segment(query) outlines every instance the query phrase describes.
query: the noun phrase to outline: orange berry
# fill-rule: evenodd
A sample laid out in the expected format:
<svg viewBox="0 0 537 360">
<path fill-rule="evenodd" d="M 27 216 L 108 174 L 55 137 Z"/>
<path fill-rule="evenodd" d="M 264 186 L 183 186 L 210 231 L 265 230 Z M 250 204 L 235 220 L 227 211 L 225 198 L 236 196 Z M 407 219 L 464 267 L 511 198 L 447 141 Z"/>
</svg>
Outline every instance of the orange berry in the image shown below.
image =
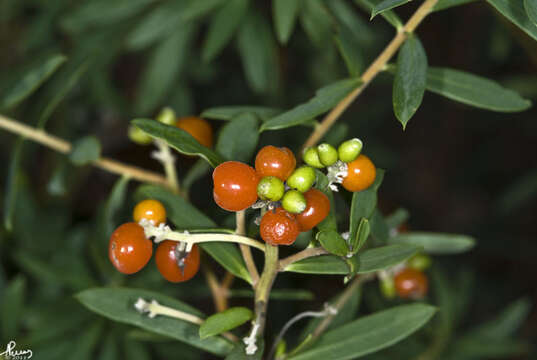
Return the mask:
<svg viewBox="0 0 537 360">
<path fill-rule="evenodd" d="M 115 230 L 110 237 L 109 246 L 109 259 L 116 269 L 122 273 L 127 274 L 132 274 L 138 272 L 147 264 L 151 257 L 153 249 L 151 241 L 145 237 L 144 229 L 138 224 L 133 222 L 129 222 L 122 225 Z"/>
<path fill-rule="evenodd" d="M 205 119 L 198 117 L 192 116 L 187 117 L 183 117 L 178 119 L 176 123 L 177 127 L 189 133 L 193 137 L 202 145 L 206 147 L 212 147 L 213 143 L 213 134 L 211 125 Z"/>
<path fill-rule="evenodd" d="M 162 276 L 167 280 L 174 283 L 187 281 L 194 277 L 198 271 L 200 266 L 200 255 L 198 246 L 194 244 L 190 252 L 184 257 L 181 256 L 186 254 L 178 250 L 179 243 L 171 240 L 165 240 L 160 243 L 155 254 L 155 259 L 157 267 Z"/>
<path fill-rule="evenodd" d="M 344 179 L 342 184 L 345 189 L 351 192 L 355 192 L 364 190 L 373 184 L 376 176 L 376 169 L 374 164 L 367 156 L 363 155 L 359 155 L 354 161 L 347 163 L 348 169 L 348 175 Z"/>
<path fill-rule="evenodd" d="M 151 199 L 147 199 L 140 202 L 135 206 L 133 213 L 133 218 L 135 222 L 139 222 L 142 219 L 153 221 L 155 226 L 166 221 L 166 212 L 165 208 L 161 202 L 156 200 Z"/>
<path fill-rule="evenodd" d="M 255 161 L 255 168 L 260 177 L 274 176 L 279 178 L 280 180 L 284 181 L 289 177 L 296 167 L 296 159 L 293 153 L 287 147 L 279 148 L 271 145 L 263 147 L 257 154 Z"/>
<path fill-rule="evenodd" d="M 330 201 L 326 195 L 322 191 L 313 188 L 304 193 L 307 204 L 306 209 L 300 214 L 296 215 L 296 219 L 300 227 L 300 230 L 304 232 L 310 230 L 324 220 L 329 213 L 330 209 Z"/>
<path fill-rule="evenodd" d="M 423 272 L 410 268 L 406 268 L 401 271 L 395 275 L 394 279 L 396 291 L 398 295 L 402 298 L 419 299 L 423 298 L 427 294 L 428 288 L 428 280 L 426 276 Z"/>
<path fill-rule="evenodd" d="M 300 232 L 299 226 L 295 218 L 296 217 L 280 207 L 273 211 L 267 211 L 261 220 L 260 227 L 260 234 L 262 239 L 266 242 L 274 246 L 281 245 L 290 245 L 295 242 L 296 239 Z"/>
<path fill-rule="evenodd" d="M 213 196 L 216 203 L 222 208 L 229 211 L 240 211 L 246 209 L 257 201 L 257 186 L 260 179 L 253 168 L 243 163 L 235 161 L 227 161 L 217 166 L 213 172 Z"/>
</svg>

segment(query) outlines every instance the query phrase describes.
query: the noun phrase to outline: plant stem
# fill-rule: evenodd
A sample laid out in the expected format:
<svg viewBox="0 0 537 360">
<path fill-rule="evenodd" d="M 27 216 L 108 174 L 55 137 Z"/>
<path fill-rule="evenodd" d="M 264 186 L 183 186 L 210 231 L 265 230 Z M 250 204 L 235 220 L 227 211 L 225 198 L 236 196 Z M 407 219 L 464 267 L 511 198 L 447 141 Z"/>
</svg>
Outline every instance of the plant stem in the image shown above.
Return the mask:
<svg viewBox="0 0 537 360">
<path fill-rule="evenodd" d="M 252 285 L 254 288 L 259 280 L 259 274 L 251 253 L 250 247 L 244 244 L 240 244 L 240 249 L 248 271 L 252 279 Z M 244 210 L 236 212 L 236 235 L 246 235 L 245 215 L 245 211 Z"/>
<path fill-rule="evenodd" d="M 257 336 L 261 336 L 263 334 L 266 322 L 266 316 L 270 292 L 274 281 L 278 272 L 278 246 L 273 246 L 267 243 L 266 245 L 264 270 L 255 289 L 255 322 L 258 326 Z"/>
<path fill-rule="evenodd" d="M 212 295 L 215 308 L 217 312 L 221 312 L 227 309 L 228 305 L 226 290 L 224 290 L 222 286 L 217 279 L 213 271 L 208 266 L 204 264 L 203 269 L 207 283 L 210 289 Z"/>
<path fill-rule="evenodd" d="M 154 153 L 154 157 L 161 162 L 164 168 L 169 188 L 175 193 L 177 194 L 180 192 L 180 188 L 176 170 L 175 165 L 175 159 L 170 150 L 170 148 L 167 143 L 161 140 L 156 140 L 155 143 L 158 149 L 158 151 Z"/>
<path fill-rule="evenodd" d="M 58 152 L 65 154 L 69 153 L 72 148 L 71 143 L 60 138 L 46 133 L 45 131 L 34 128 L 18 122 L 0 114 L 0 127 L 8 131 L 22 136 L 26 138 L 50 148 Z M 164 185 L 168 185 L 166 178 L 159 174 L 129 165 L 124 164 L 114 160 L 102 157 L 92 163 L 93 165 L 106 171 L 116 174 L 129 177 L 142 182 L 147 182 Z"/>
<path fill-rule="evenodd" d="M 329 254 L 325 249 L 318 247 L 312 248 L 307 248 L 299 252 L 285 258 L 279 261 L 279 271 L 283 271 L 289 265 L 295 262 L 311 257 Z"/>
<path fill-rule="evenodd" d="M 362 84 L 343 99 L 327 114 L 319 125 L 315 129 L 306 141 L 302 147 L 305 148 L 315 145 L 326 133 L 334 124 L 342 114 L 362 92 L 376 76 L 379 72 L 383 70 L 388 62 L 394 55 L 406 39 L 410 33 L 412 33 L 428 14 L 432 11 L 438 0 L 425 0 L 422 4 L 416 11 L 402 28 L 398 30 L 395 36 L 392 40 L 361 76 Z"/>
</svg>

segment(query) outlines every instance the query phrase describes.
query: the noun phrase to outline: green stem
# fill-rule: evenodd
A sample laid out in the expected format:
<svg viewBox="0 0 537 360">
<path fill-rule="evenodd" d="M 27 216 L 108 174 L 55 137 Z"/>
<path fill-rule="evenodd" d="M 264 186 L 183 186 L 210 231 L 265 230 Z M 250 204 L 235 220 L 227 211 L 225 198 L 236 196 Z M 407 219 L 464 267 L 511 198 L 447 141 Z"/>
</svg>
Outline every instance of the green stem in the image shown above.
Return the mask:
<svg viewBox="0 0 537 360">
<path fill-rule="evenodd" d="M 256 324 L 259 326 L 257 336 L 262 336 L 266 322 L 266 316 L 270 292 L 273 284 L 278 272 L 279 267 L 278 256 L 278 247 L 266 243 L 265 252 L 265 260 L 264 269 L 255 290 L 255 314 Z"/>
</svg>

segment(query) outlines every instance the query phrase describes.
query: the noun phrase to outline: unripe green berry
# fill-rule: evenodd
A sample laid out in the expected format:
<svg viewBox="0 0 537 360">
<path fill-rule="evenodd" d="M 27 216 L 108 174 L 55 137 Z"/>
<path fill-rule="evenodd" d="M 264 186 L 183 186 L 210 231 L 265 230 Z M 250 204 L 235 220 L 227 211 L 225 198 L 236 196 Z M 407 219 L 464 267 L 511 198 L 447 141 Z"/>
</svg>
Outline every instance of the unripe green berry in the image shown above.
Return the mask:
<svg viewBox="0 0 537 360">
<path fill-rule="evenodd" d="M 157 117 L 157 121 L 167 125 L 175 125 L 176 121 L 176 115 L 174 111 L 174 110 L 169 107 L 164 107 L 160 112 Z"/>
<path fill-rule="evenodd" d="M 281 199 L 284 194 L 285 189 L 284 184 L 280 179 L 274 176 L 270 176 L 264 177 L 259 181 L 257 188 L 257 193 L 259 197 L 263 200 L 277 201 Z"/>
<path fill-rule="evenodd" d="M 294 214 L 298 214 L 304 211 L 307 205 L 306 199 L 302 193 L 296 190 L 288 190 L 284 195 L 282 199 L 282 205 L 285 210 L 289 212 Z"/>
<path fill-rule="evenodd" d="M 392 299 L 395 297 L 396 293 L 395 283 L 393 277 L 389 276 L 388 276 L 380 278 L 379 280 L 379 284 L 380 290 L 383 296 L 388 299 Z"/>
<path fill-rule="evenodd" d="M 303 193 L 309 190 L 312 186 L 316 178 L 315 171 L 312 167 L 308 166 L 301 166 L 292 173 L 287 180 L 287 185 L 291 188 L 295 189 Z"/>
<path fill-rule="evenodd" d="M 137 127 L 132 125 L 131 125 L 128 130 L 128 136 L 130 140 L 137 144 L 142 145 L 147 145 L 151 143 L 152 141 L 152 137 Z"/>
<path fill-rule="evenodd" d="M 357 138 L 353 138 L 355 139 L 348 140 L 344 142 L 339 146 L 338 151 L 339 159 L 342 161 L 347 163 L 355 160 L 361 152 L 363 145 L 361 140 Z"/>
<path fill-rule="evenodd" d="M 323 144 L 318 145 L 317 149 L 318 151 L 320 162 L 325 166 L 329 166 L 335 163 L 338 159 L 338 151 L 331 145 L 327 143 L 323 143 Z"/>
<path fill-rule="evenodd" d="M 423 271 L 427 269 L 432 265 L 432 261 L 431 257 L 426 254 L 422 253 L 418 254 L 417 254 L 410 258 L 407 262 L 407 266 L 411 268 L 419 271 Z"/>
<path fill-rule="evenodd" d="M 319 158 L 319 154 L 316 148 L 315 147 L 306 148 L 303 154 L 303 158 L 305 163 L 316 168 L 324 168 L 324 166 L 321 162 Z"/>
</svg>

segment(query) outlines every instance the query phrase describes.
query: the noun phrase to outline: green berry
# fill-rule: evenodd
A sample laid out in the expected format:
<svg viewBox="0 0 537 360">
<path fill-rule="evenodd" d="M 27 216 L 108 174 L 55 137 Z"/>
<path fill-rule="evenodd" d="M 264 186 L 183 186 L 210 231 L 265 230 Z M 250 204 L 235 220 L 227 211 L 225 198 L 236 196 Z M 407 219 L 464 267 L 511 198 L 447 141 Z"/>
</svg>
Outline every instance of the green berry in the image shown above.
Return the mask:
<svg viewBox="0 0 537 360">
<path fill-rule="evenodd" d="M 320 162 L 325 166 L 329 166 L 335 163 L 338 159 L 338 153 L 336 149 L 331 145 L 327 143 L 323 143 L 323 144 L 318 145 L 317 149 L 318 151 Z"/>
<path fill-rule="evenodd" d="M 175 125 L 176 121 L 176 115 L 174 111 L 174 110 L 169 107 L 166 107 L 161 110 L 157 117 L 157 121 L 167 125 Z"/>
<path fill-rule="evenodd" d="M 431 257 L 426 254 L 422 253 L 418 254 L 417 254 L 410 258 L 407 262 L 407 266 L 411 268 L 419 271 L 423 271 L 427 269 L 432 265 L 432 261 Z"/>
<path fill-rule="evenodd" d="M 380 290 L 384 297 L 388 299 L 392 299 L 395 297 L 396 293 L 395 283 L 393 277 L 389 276 L 385 276 L 387 277 L 383 277 L 379 280 L 379 284 Z"/>
<path fill-rule="evenodd" d="M 344 142 L 339 146 L 338 151 L 339 159 L 342 161 L 347 163 L 355 160 L 361 152 L 363 145 L 361 140 L 357 138 L 353 138 L 355 139 L 348 140 Z"/>
<path fill-rule="evenodd" d="M 146 133 L 137 127 L 131 125 L 128 130 L 128 136 L 130 140 L 137 144 L 142 145 L 147 145 L 151 143 L 152 142 L 152 138 Z"/>
<path fill-rule="evenodd" d="M 285 189 L 284 184 L 280 179 L 274 176 L 270 176 L 264 177 L 259 181 L 257 188 L 257 193 L 259 197 L 263 200 L 277 201 L 281 199 L 284 194 Z"/>
<path fill-rule="evenodd" d="M 282 199 L 282 205 L 285 210 L 291 213 L 297 214 L 303 212 L 307 205 L 306 199 L 302 193 L 296 190 L 288 190 L 284 195 Z"/>
<path fill-rule="evenodd" d="M 287 184 L 290 188 L 295 189 L 303 193 L 309 190 L 312 186 L 316 178 L 315 171 L 312 167 L 308 166 L 301 166 L 292 173 L 287 180 Z"/>
<path fill-rule="evenodd" d="M 305 149 L 304 153 L 303 154 L 303 158 L 305 163 L 316 168 L 324 168 L 324 166 L 321 162 L 319 158 L 319 154 L 316 148 L 312 147 Z"/>
</svg>

